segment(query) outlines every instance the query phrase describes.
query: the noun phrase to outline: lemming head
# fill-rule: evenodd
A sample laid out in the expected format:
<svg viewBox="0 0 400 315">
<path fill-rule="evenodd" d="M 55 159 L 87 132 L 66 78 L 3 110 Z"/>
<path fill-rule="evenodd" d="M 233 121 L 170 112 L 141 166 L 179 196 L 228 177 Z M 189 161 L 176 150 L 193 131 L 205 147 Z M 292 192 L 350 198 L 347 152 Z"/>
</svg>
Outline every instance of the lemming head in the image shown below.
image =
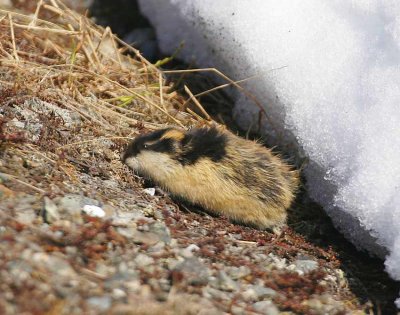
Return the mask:
<svg viewBox="0 0 400 315">
<path fill-rule="evenodd" d="M 180 151 L 181 146 L 180 142 L 184 137 L 184 131 L 168 128 L 167 129 L 163 129 L 147 134 L 139 136 L 129 144 L 122 158 L 123 162 L 135 171 L 140 173 L 140 171 L 151 165 L 153 167 L 162 167 L 161 163 L 168 157 L 169 159 Z"/>
<path fill-rule="evenodd" d="M 171 172 L 173 167 L 177 168 L 195 164 L 202 159 L 209 159 L 216 163 L 225 157 L 226 151 L 227 138 L 226 134 L 219 132 L 217 128 L 194 128 L 188 131 L 174 128 L 169 128 L 160 130 L 147 134 L 139 136 L 129 144 L 123 156 L 123 162 L 126 164 L 140 175 L 150 175 L 149 170 L 152 169 L 151 173 L 157 176 L 158 174 L 154 172 L 154 168 L 158 168 L 159 172 Z"/>
</svg>

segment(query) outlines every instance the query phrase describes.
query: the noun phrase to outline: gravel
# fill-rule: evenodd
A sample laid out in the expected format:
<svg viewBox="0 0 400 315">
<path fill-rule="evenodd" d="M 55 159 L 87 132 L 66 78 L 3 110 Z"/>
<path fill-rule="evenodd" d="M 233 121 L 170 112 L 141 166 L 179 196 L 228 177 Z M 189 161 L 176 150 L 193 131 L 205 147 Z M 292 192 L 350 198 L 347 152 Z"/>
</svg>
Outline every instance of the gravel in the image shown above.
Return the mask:
<svg viewBox="0 0 400 315">
<path fill-rule="evenodd" d="M 36 154 L 27 163 L 21 149 L 12 146 L 0 154 L 0 313 L 9 314 L 249 314 L 277 314 L 283 310 L 288 313 L 333 314 L 364 309 L 349 288 L 348 282 L 333 251 L 315 246 L 290 229 L 283 230 L 279 235 L 233 224 L 224 218 L 217 218 L 180 207 L 159 189 L 144 190 L 140 179 L 133 176 L 119 161 L 121 147 L 104 140 L 95 153 L 90 149 L 83 150 L 79 156 L 70 157 L 70 168 L 66 169 L 65 156 Z M 14 106 L 9 114 L 13 114 L 25 124 L 15 123 L 13 128 L 21 128 L 33 138 L 33 131 L 44 127 L 43 117 L 31 113 L 33 105 L 43 109 L 45 117 L 49 104 L 38 105 L 36 100 L 21 106 Z M 55 114 L 65 119 L 65 129 L 81 126 L 81 120 L 65 110 L 54 110 Z M 5 174 L 17 174 L 32 185 L 22 185 Z"/>
</svg>

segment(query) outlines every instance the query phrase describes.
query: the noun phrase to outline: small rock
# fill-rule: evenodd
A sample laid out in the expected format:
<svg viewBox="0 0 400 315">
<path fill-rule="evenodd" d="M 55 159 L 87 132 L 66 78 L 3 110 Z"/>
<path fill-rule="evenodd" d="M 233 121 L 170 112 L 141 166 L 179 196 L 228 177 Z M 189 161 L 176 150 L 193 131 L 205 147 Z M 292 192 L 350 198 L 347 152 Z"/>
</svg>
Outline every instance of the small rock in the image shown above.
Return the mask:
<svg viewBox="0 0 400 315">
<path fill-rule="evenodd" d="M 154 219 L 161 221 L 165 218 L 164 217 L 161 211 L 157 209 L 158 210 L 155 210 L 153 215 Z"/>
<path fill-rule="evenodd" d="M 133 227 L 117 227 L 116 229 L 118 233 L 125 237 L 125 238 L 129 239 L 133 239 L 135 234 L 138 231 Z M 114 220 L 113 222 L 115 222 Z M 138 243 L 140 243 L 139 241 Z"/>
<path fill-rule="evenodd" d="M 113 205 L 108 204 L 104 204 L 102 207 L 103 211 L 104 209 L 105 215 L 108 218 L 113 218 L 115 215 L 116 211 L 115 207 L 111 206 Z"/>
<path fill-rule="evenodd" d="M 221 291 L 211 287 L 205 287 L 203 291 L 203 296 L 209 299 L 214 298 L 220 300 L 230 300 L 231 298 L 231 296 L 227 293 L 223 291 Z"/>
<path fill-rule="evenodd" d="M 229 277 L 226 273 L 227 272 L 220 270 L 222 271 L 219 271 L 215 280 L 212 284 L 214 287 L 221 290 L 230 292 L 235 291 L 239 288 L 238 284 Z"/>
<path fill-rule="evenodd" d="M 116 288 L 114 290 L 113 288 L 112 295 L 114 299 L 120 299 L 125 297 L 126 295 L 125 291 L 121 290 L 123 289 Z"/>
<path fill-rule="evenodd" d="M 154 245 L 150 247 L 147 249 L 147 253 L 152 254 L 158 254 L 163 255 L 161 254 L 165 253 L 165 244 L 163 242 L 159 242 Z"/>
<path fill-rule="evenodd" d="M 40 202 L 35 196 L 29 195 L 22 193 L 15 194 L 10 190 L 0 184 L 0 199 L 0 204 L 6 208 L 8 207 L 14 209 L 14 219 L 23 224 L 29 225 L 33 223 L 37 219 L 40 212 L 41 207 Z M 3 192 L 4 193 L 3 197 L 7 198 L 1 199 Z M 0 183 L 2 179 L 0 178 Z"/>
<path fill-rule="evenodd" d="M 31 276 L 33 268 L 32 267 L 28 262 L 17 260 L 19 261 L 11 261 L 7 263 L 7 266 L 8 272 L 12 278 L 14 283 L 16 286 L 20 286 L 28 280 Z"/>
<path fill-rule="evenodd" d="M 256 292 L 257 296 L 259 299 L 263 299 L 267 297 L 272 297 L 276 295 L 277 293 L 276 291 L 268 287 L 259 286 L 255 285 L 257 286 L 253 286 L 254 291 Z"/>
<path fill-rule="evenodd" d="M 31 260 L 35 265 L 60 277 L 70 278 L 74 278 L 78 275 L 67 261 L 59 257 L 45 253 L 33 253 Z"/>
<path fill-rule="evenodd" d="M 50 198 L 46 197 L 44 197 L 44 203 L 43 210 L 44 220 L 49 223 L 54 222 L 60 220 L 60 215 L 59 215 L 57 206 Z"/>
<path fill-rule="evenodd" d="M 25 125 L 25 123 L 20 121 L 16 118 L 13 118 L 10 122 L 12 125 L 20 129 L 24 129 Z"/>
<path fill-rule="evenodd" d="M 267 298 L 268 297 L 272 297 L 276 295 L 277 293 L 276 291 L 270 288 L 261 286 L 259 285 L 253 285 L 243 292 L 243 296 L 246 301 L 256 301 Z"/>
<path fill-rule="evenodd" d="M 140 280 L 138 280 L 134 279 L 136 280 L 131 280 L 124 283 L 124 286 L 129 292 L 134 293 L 138 293 L 140 291 L 141 287 L 141 285 Z"/>
<path fill-rule="evenodd" d="M 184 260 L 181 256 L 177 256 L 178 259 L 172 258 L 170 258 L 166 259 L 167 268 L 170 270 L 174 270 L 178 265 L 184 261 Z"/>
<path fill-rule="evenodd" d="M 43 126 L 43 121 L 45 116 L 53 115 L 61 118 L 65 127 L 70 128 L 80 125 L 81 119 L 78 113 L 61 108 L 54 104 L 43 101 L 37 98 L 29 98 L 21 105 L 15 105 L 12 110 L 23 122 L 18 121 L 12 122 L 15 127 L 25 130 L 27 132 L 26 136 L 35 142 L 39 139 Z"/>
<path fill-rule="evenodd" d="M 274 305 L 272 301 L 261 301 L 257 302 L 252 305 L 253 309 L 261 314 L 270 315 L 278 315 L 279 313 L 279 312 L 278 308 Z"/>
<path fill-rule="evenodd" d="M 55 198 L 53 201 L 56 205 L 58 209 L 58 214 L 61 219 L 82 223 L 82 211 L 89 215 L 94 216 L 100 217 L 105 216 L 105 212 L 100 206 L 100 201 L 93 199 L 77 194 L 67 194 L 62 197 Z"/>
<path fill-rule="evenodd" d="M 141 253 L 139 253 L 134 260 L 136 264 L 139 268 L 142 268 L 150 265 L 154 263 L 154 259 L 153 258 Z"/>
<path fill-rule="evenodd" d="M 10 177 L 9 176 L 5 174 L 0 172 L 0 183 L 4 183 L 9 181 L 10 179 Z"/>
<path fill-rule="evenodd" d="M 171 287 L 170 281 L 167 279 L 162 279 L 158 280 L 159 287 L 163 290 L 163 291 L 168 292 L 170 291 Z"/>
<path fill-rule="evenodd" d="M 148 219 L 144 217 L 142 212 L 138 210 L 132 210 L 129 212 L 120 212 L 116 215 L 112 216 L 112 220 L 114 225 L 118 225 L 122 226 L 125 225 L 127 226 L 131 224 L 140 219 L 144 219 L 148 220 Z"/>
<path fill-rule="evenodd" d="M 317 267 L 318 269 L 318 262 L 317 262 L 313 260 L 307 260 L 297 259 L 294 263 L 294 264 L 296 267 L 297 271 L 300 271 L 300 273 L 307 273 L 316 269 Z"/>
<path fill-rule="evenodd" d="M 113 274 L 113 270 L 108 266 L 104 264 L 99 263 L 96 265 L 95 272 L 98 274 L 105 278 L 106 278 Z"/>
<path fill-rule="evenodd" d="M 154 188 L 147 188 L 142 191 L 144 192 L 146 192 L 144 193 L 151 195 L 149 196 L 154 196 L 156 191 L 156 189 Z"/>
<path fill-rule="evenodd" d="M 129 286 L 134 287 L 137 289 L 137 286 L 140 286 L 140 281 L 139 276 L 136 270 L 132 269 L 127 269 L 123 268 L 122 269 L 120 265 L 118 268 L 118 272 L 114 273 L 111 277 L 108 277 L 104 284 L 104 287 L 108 289 L 119 288 L 124 287 L 122 288 L 126 288 L 129 292 Z M 106 274 L 104 274 L 104 278 L 105 277 L 109 276 Z"/>
<path fill-rule="evenodd" d="M 160 222 L 155 222 L 151 224 L 149 224 L 149 231 L 156 234 L 160 239 L 162 241 L 166 244 L 168 244 L 171 242 L 171 238 L 169 229 L 168 228 L 164 223 Z"/>
<path fill-rule="evenodd" d="M 272 268 L 283 269 L 285 269 L 287 266 L 287 262 L 286 258 L 281 258 L 277 256 L 272 253 L 268 254 L 268 256 L 269 260 L 270 259 L 272 263 L 269 262 L 266 266 L 266 269 L 269 270 Z"/>
<path fill-rule="evenodd" d="M 105 216 L 105 211 L 100 207 L 93 205 L 84 205 L 83 210 L 83 212 L 89 216 L 93 217 L 97 217 L 101 218 Z"/>
<path fill-rule="evenodd" d="M 153 217 L 154 215 L 154 210 L 153 206 L 149 204 L 150 205 L 148 205 L 142 209 L 142 213 L 143 212 L 145 216 L 149 217 Z"/>
<path fill-rule="evenodd" d="M 159 242 L 160 238 L 157 234 L 149 232 L 143 232 L 131 229 L 129 230 L 125 228 L 121 229 L 122 228 L 118 228 L 117 231 L 128 238 L 132 239 L 134 243 L 147 245 L 152 246 Z"/>
<path fill-rule="evenodd" d="M 117 181 L 112 180 L 108 179 L 109 180 L 104 180 L 103 183 L 104 186 L 108 188 L 114 188 L 114 189 L 119 187 L 119 185 Z"/>
<path fill-rule="evenodd" d="M 315 314 L 337 314 L 344 313 L 344 307 L 342 303 L 338 301 L 335 300 L 332 296 L 328 295 L 321 295 L 321 296 L 304 301 L 302 304 L 305 305 L 310 308 L 310 311 Z"/>
<path fill-rule="evenodd" d="M 186 257 L 184 258 L 189 258 L 193 256 L 193 252 L 196 251 L 200 250 L 200 248 L 195 244 L 191 244 L 184 249 L 180 251 L 181 256 Z"/>
<path fill-rule="evenodd" d="M 186 259 L 175 267 L 174 270 L 183 273 L 183 280 L 187 282 L 188 284 L 193 285 L 206 285 L 209 280 L 210 272 L 206 265 L 205 265 L 196 257 L 192 257 Z"/>
<path fill-rule="evenodd" d="M 231 310 L 231 314 L 234 315 L 246 315 L 247 313 L 244 309 L 244 308 L 238 305 L 232 305 Z"/>
<path fill-rule="evenodd" d="M 97 297 L 90 297 L 87 301 L 91 306 L 95 307 L 101 311 L 105 311 L 109 309 L 111 306 L 111 297 L 109 296 L 99 296 Z"/>
<path fill-rule="evenodd" d="M 17 209 L 19 210 L 16 214 L 16 220 L 21 223 L 24 224 L 28 225 L 33 223 L 32 222 L 38 217 L 37 214 L 34 209 L 30 208 L 31 209 Z"/>
<path fill-rule="evenodd" d="M 63 219 L 70 220 L 76 222 L 82 222 L 82 218 L 81 214 L 85 205 L 100 206 L 99 201 L 86 197 L 76 194 L 66 194 L 65 196 L 56 198 L 52 201 L 57 205 L 58 218 Z M 55 214 L 52 215 L 55 216 Z"/>
<path fill-rule="evenodd" d="M 227 272 L 230 277 L 234 280 L 237 280 L 245 277 L 251 274 L 251 270 L 247 267 L 245 266 L 242 266 L 238 267 L 231 267 L 227 269 Z"/>
<path fill-rule="evenodd" d="M 257 295 L 254 289 L 253 288 L 249 288 L 243 292 L 242 295 L 243 299 L 246 301 L 257 301 L 259 300 Z"/>
</svg>

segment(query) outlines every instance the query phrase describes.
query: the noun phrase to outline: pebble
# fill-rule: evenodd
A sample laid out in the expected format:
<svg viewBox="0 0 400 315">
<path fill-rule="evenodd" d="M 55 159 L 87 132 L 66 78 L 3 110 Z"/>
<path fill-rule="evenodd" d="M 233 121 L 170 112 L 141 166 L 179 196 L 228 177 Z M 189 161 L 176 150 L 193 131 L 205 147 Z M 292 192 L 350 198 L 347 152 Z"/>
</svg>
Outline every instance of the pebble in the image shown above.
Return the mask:
<svg viewBox="0 0 400 315">
<path fill-rule="evenodd" d="M 144 217 L 142 212 L 139 210 L 130 209 L 130 211 L 128 212 L 121 212 L 111 217 L 114 225 L 127 226 L 131 225 L 131 224 L 140 219 L 150 220 L 148 218 Z"/>
<path fill-rule="evenodd" d="M 116 181 L 108 179 L 107 180 L 103 180 L 103 185 L 108 188 L 112 188 L 116 189 L 118 188 L 120 184 Z"/>
<path fill-rule="evenodd" d="M 136 280 L 129 280 L 125 282 L 124 281 L 124 286 L 128 291 L 132 293 L 136 293 L 140 291 L 141 287 L 141 285 L 140 281 L 135 279 Z"/>
<path fill-rule="evenodd" d="M 247 315 L 248 313 L 242 306 L 238 305 L 232 305 L 231 310 L 231 314 L 234 315 Z"/>
<path fill-rule="evenodd" d="M 216 288 L 225 291 L 232 292 L 238 290 L 239 287 L 237 283 L 230 278 L 226 273 L 225 271 L 221 270 L 219 271 L 218 271 L 216 279 L 210 284 Z"/>
<path fill-rule="evenodd" d="M 228 300 L 231 298 L 229 294 L 220 290 L 210 287 L 207 286 L 203 291 L 203 293 L 204 297 L 209 298 L 214 298 L 220 300 Z"/>
<path fill-rule="evenodd" d="M 97 217 L 101 218 L 105 216 L 106 213 L 105 212 L 102 208 L 94 205 L 84 205 L 83 210 L 84 213 L 92 217 Z"/>
<path fill-rule="evenodd" d="M 32 272 L 33 268 L 27 262 L 21 261 L 13 261 L 8 263 L 8 271 L 14 282 L 16 286 L 22 285 L 30 276 Z"/>
<path fill-rule="evenodd" d="M 154 196 L 156 191 L 156 189 L 154 188 L 147 188 L 142 191 L 151 196 Z"/>
<path fill-rule="evenodd" d="M 149 224 L 149 231 L 157 235 L 161 241 L 162 241 L 166 244 L 168 244 L 171 242 L 171 238 L 169 229 L 168 228 L 164 223 L 160 222 L 155 222 L 151 224 Z"/>
<path fill-rule="evenodd" d="M 191 285 L 205 285 L 209 282 L 210 272 L 206 265 L 205 265 L 196 257 L 192 257 L 186 259 L 175 267 L 174 270 L 182 273 L 183 275 L 184 281 Z"/>
<path fill-rule="evenodd" d="M 251 274 L 251 270 L 248 267 L 244 266 L 239 266 L 241 267 L 227 267 L 227 272 L 230 277 L 234 280 L 237 280 L 245 277 Z"/>
<path fill-rule="evenodd" d="M 106 311 L 111 307 L 111 303 L 112 301 L 110 296 L 96 296 L 94 297 L 90 297 L 87 301 L 91 306 L 95 307 L 101 311 Z"/>
<path fill-rule="evenodd" d="M 44 217 L 47 222 L 52 223 L 59 220 L 69 220 L 73 222 L 82 223 L 83 221 L 81 215 L 85 208 L 86 211 L 94 216 L 99 216 L 103 215 L 104 211 L 100 208 L 101 210 L 94 208 L 100 206 L 100 202 L 96 200 L 80 195 L 75 194 L 67 194 L 62 197 L 58 197 L 52 200 L 47 197 L 44 198 L 44 204 L 43 208 L 44 212 Z"/>
<path fill-rule="evenodd" d="M 112 291 L 112 295 L 114 299 L 120 299 L 126 297 L 126 292 L 123 290 L 118 288 L 114 288 Z"/>
<path fill-rule="evenodd" d="M 61 218 L 60 217 L 57 206 L 56 205 L 51 199 L 45 196 L 44 199 L 44 212 L 43 210 L 44 215 L 44 219 L 49 223 L 57 221 Z"/>
<path fill-rule="evenodd" d="M 257 286 L 253 286 L 254 291 L 256 292 L 257 296 L 259 299 L 263 299 L 267 297 L 273 297 L 277 295 L 277 292 L 274 290 L 268 287 L 267 287 L 256 285 Z"/>
<path fill-rule="evenodd" d="M 271 301 L 265 300 L 267 301 L 261 301 L 257 302 L 252 305 L 253 309 L 261 314 L 270 315 L 278 315 L 279 313 L 279 312 L 278 308 L 274 305 L 272 301 Z"/>
<path fill-rule="evenodd" d="M 76 273 L 68 262 L 63 258 L 52 255 L 45 253 L 34 253 L 31 258 L 31 261 L 37 266 L 50 271 L 60 277 L 64 277 L 69 279 L 74 278 L 78 275 Z"/>
<path fill-rule="evenodd" d="M 132 239 L 133 242 L 137 244 L 143 244 L 147 245 L 152 246 L 156 244 L 160 241 L 160 237 L 157 234 L 149 232 L 143 232 L 135 230 L 131 228 L 118 228 L 117 231 L 129 239 Z"/>
<path fill-rule="evenodd" d="M 141 253 L 139 253 L 134 260 L 137 266 L 137 267 L 142 268 L 150 265 L 154 263 L 154 259 L 151 257 Z"/>
<path fill-rule="evenodd" d="M 311 308 L 315 314 L 337 314 L 344 313 L 343 305 L 328 295 L 322 295 L 322 296 L 318 298 L 314 298 L 304 301 L 302 304 L 307 306 Z"/>
<path fill-rule="evenodd" d="M 314 270 L 318 268 L 318 262 L 317 262 L 313 260 L 308 260 L 298 259 L 294 262 L 295 268 L 296 266 L 297 271 L 300 271 L 300 274 L 304 274 Z"/>
<path fill-rule="evenodd" d="M 180 254 L 182 257 L 189 258 L 193 256 L 193 252 L 200 250 L 200 248 L 195 244 L 190 244 L 184 249 L 180 251 Z"/>
<path fill-rule="evenodd" d="M 245 300 L 250 301 L 258 301 L 262 299 L 273 297 L 277 295 L 276 291 L 270 288 L 258 285 L 252 285 L 242 293 Z"/>
</svg>

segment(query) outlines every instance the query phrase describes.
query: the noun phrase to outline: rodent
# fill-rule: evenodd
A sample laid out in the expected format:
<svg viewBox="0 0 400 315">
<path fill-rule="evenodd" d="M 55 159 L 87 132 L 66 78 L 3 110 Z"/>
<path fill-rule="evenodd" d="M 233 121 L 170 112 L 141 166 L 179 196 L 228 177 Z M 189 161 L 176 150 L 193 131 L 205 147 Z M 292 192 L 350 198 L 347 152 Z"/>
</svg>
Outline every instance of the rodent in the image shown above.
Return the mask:
<svg viewBox="0 0 400 315">
<path fill-rule="evenodd" d="M 212 213 L 223 215 L 236 222 L 262 229 L 278 229 L 285 224 L 288 209 L 293 201 L 299 185 L 299 172 L 295 170 L 269 149 L 256 142 L 243 139 L 226 130 L 216 126 L 204 126 L 185 130 L 177 128 L 168 128 L 156 131 L 136 137 L 128 146 L 122 157 L 124 163 L 138 174 L 149 179 L 171 194 L 197 205 Z"/>
</svg>

